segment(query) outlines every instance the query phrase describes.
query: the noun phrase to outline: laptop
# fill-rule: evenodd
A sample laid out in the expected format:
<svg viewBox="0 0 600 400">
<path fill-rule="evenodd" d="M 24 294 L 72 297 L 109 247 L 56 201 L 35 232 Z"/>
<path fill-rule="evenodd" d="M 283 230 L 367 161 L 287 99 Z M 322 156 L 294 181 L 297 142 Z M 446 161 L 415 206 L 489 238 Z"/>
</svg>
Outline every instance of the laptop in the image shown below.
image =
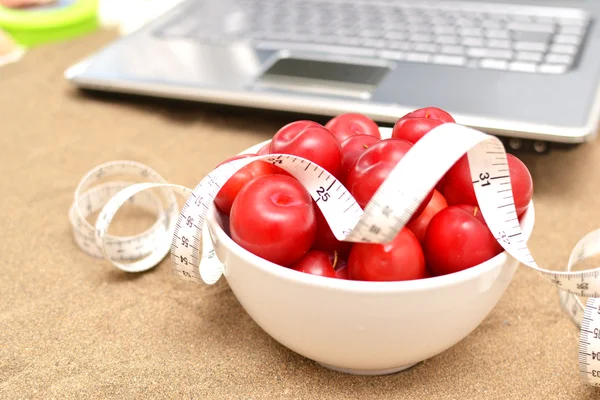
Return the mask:
<svg viewBox="0 0 600 400">
<path fill-rule="evenodd" d="M 406 113 L 420 107 L 435 106 L 447 110 L 460 123 L 501 137 L 514 149 L 529 147 L 542 153 L 553 143 L 582 143 L 596 138 L 600 107 L 600 30 L 597 22 L 600 17 L 600 0 L 480 0 L 476 1 L 342 0 L 190 0 L 181 2 L 141 28 L 124 36 L 69 68 L 65 73 L 66 78 L 82 89 L 116 92 L 331 117 L 346 112 L 364 113 L 385 127 Z"/>
</svg>

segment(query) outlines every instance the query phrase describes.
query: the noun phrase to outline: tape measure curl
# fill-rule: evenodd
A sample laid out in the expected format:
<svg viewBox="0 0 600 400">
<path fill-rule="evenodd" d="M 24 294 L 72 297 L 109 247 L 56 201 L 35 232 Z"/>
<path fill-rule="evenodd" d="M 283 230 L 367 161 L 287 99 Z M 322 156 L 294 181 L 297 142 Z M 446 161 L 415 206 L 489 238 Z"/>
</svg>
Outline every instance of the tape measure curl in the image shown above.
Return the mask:
<svg viewBox="0 0 600 400">
<path fill-rule="evenodd" d="M 84 250 L 91 248 L 92 235 L 96 249 L 87 253 L 101 254 L 119 268 L 131 272 L 143 271 L 157 265 L 170 250 L 173 272 L 185 280 L 213 284 L 222 276 L 223 266 L 216 256 L 210 240 L 201 240 L 207 234 L 206 217 L 221 186 L 240 168 L 257 160 L 274 163 L 296 177 L 315 200 L 337 239 L 352 242 L 385 243 L 393 239 L 406 224 L 423 200 L 458 159 L 467 154 L 475 193 L 484 219 L 499 243 L 514 258 L 545 276 L 559 289 L 561 302 L 570 316 L 581 328 L 580 348 L 580 368 L 582 379 L 588 384 L 600 387 L 600 282 L 600 268 L 587 271 L 571 271 L 572 266 L 581 259 L 600 253 L 600 230 L 589 233 L 575 248 L 565 271 L 555 271 L 540 268 L 529 251 L 518 220 L 513 198 L 506 154 L 503 144 L 498 138 L 461 125 L 446 123 L 433 129 L 416 143 L 390 173 L 363 210 L 341 182 L 319 166 L 303 158 L 284 154 L 274 154 L 239 159 L 223 164 L 205 176 L 193 190 L 168 183 L 149 167 L 130 162 L 114 162 L 95 168 L 82 179 L 76 193 L 72 212 L 77 244 L 86 243 Z M 119 239 L 105 234 L 117 210 L 129 199 L 135 198 L 148 189 L 160 189 L 167 200 L 166 207 L 157 209 L 157 222 L 151 229 L 137 236 Z M 133 173 L 152 182 L 138 183 L 122 188 L 106 202 L 97 219 L 95 230 L 83 218 L 82 205 L 97 192 L 85 191 L 102 176 L 116 171 Z M 122 255 L 120 259 L 131 259 L 133 255 L 143 258 L 130 264 L 121 263 L 117 253 L 125 247 L 129 250 L 134 242 L 140 249 L 139 253 Z M 174 192 L 188 197 L 184 205 L 178 212 L 174 198 Z M 157 208 L 155 199 L 139 197 L 140 206 Z M 577 296 L 590 297 L 585 309 Z M 143 240 L 153 245 L 139 245 Z M 82 231 L 86 239 L 77 238 Z"/>
</svg>

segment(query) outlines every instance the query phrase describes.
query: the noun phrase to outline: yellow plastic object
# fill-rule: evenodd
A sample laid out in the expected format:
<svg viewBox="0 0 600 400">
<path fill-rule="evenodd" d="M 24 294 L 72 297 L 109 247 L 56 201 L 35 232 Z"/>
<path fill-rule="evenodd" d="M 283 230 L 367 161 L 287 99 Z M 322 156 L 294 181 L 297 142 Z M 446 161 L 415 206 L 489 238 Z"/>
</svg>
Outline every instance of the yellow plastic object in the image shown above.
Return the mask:
<svg viewBox="0 0 600 400">
<path fill-rule="evenodd" d="M 9 33 L 18 44 L 25 47 L 30 47 L 44 43 L 68 39 L 86 34 L 98 28 L 98 0 L 59 0 L 55 3 L 36 7 L 17 9 L 0 6 L 0 28 Z"/>
</svg>

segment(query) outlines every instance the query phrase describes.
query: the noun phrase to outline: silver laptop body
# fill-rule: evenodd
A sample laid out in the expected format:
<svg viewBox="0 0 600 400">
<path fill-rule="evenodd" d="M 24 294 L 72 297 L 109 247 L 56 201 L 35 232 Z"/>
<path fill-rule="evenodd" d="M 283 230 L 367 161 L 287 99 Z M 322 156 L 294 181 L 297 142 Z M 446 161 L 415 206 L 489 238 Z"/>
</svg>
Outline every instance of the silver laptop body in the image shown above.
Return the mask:
<svg viewBox="0 0 600 400">
<path fill-rule="evenodd" d="M 364 113 L 382 124 L 391 124 L 407 112 L 423 106 L 436 106 L 451 112 L 459 122 L 509 139 L 514 149 L 524 143 L 535 143 L 536 150 L 543 150 L 547 142 L 580 143 L 595 138 L 599 116 L 600 32 L 597 21 L 600 16 L 600 0 L 505 0 L 501 3 L 488 0 L 473 1 L 341 0 L 191 0 L 182 3 L 136 32 L 123 37 L 68 69 L 64 75 L 79 87 L 96 90 L 128 93 L 328 116 L 349 112 Z"/>
</svg>

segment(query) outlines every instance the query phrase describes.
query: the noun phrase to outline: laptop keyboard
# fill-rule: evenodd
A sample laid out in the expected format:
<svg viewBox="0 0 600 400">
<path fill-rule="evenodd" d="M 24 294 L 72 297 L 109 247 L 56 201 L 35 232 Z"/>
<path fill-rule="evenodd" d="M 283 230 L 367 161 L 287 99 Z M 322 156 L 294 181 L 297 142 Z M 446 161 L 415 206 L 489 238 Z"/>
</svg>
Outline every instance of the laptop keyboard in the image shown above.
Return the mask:
<svg viewBox="0 0 600 400">
<path fill-rule="evenodd" d="M 257 48 L 320 51 L 324 52 L 410 62 L 535 73 L 564 74 L 575 66 L 590 22 L 584 13 L 548 8 L 514 7 L 507 11 L 505 6 L 476 9 L 464 7 L 439 5 L 433 6 L 410 4 L 392 0 L 367 2 L 330 0 L 237 0 L 237 12 L 232 11 L 228 36 L 240 39 L 250 39 Z M 201 6 L 194 5 L 154 32 L 161 37 L 188 38 L 198 40 L 220 40 L 221 36 L 215 38 L 215 27 L 208 23 Z"/>
</svg>

